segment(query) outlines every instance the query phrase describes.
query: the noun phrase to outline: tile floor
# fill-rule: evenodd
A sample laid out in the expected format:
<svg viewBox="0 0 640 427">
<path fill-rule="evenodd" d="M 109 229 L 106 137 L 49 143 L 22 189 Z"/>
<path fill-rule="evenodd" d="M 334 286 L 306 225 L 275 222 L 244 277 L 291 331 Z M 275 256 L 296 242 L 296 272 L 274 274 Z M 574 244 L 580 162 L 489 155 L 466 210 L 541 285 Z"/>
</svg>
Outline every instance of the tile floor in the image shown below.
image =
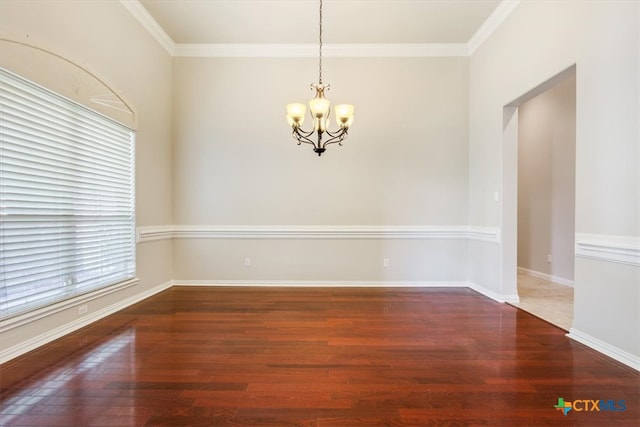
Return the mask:
<svg viewBox="0 0 640 427">
<path fill-rule="evenodd" d="M 573 288 L 571 287 L 555 283 L 519 272 L 518 275 L 518 291 L 521 302 L 511 304 L 567 331 L 571 328 L 573 320 Z"/>
</svg>

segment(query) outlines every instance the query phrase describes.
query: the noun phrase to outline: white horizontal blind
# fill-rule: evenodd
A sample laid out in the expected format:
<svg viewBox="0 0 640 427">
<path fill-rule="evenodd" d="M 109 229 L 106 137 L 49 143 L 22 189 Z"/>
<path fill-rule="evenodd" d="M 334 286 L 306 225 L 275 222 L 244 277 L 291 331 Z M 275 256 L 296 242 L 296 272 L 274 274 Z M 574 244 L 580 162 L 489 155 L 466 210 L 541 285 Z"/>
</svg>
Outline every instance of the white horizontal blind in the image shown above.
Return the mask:
<svg viewBox="0 0 640 427">
<path fill-rule="evenodd" d="M 128 280 L 135 276 L 134 159 L 134 133 L 129 129 L 103 116 L 0 68 L 0 316 L 4 317 L 53 303 L 80 294 Z"/>
</svg>

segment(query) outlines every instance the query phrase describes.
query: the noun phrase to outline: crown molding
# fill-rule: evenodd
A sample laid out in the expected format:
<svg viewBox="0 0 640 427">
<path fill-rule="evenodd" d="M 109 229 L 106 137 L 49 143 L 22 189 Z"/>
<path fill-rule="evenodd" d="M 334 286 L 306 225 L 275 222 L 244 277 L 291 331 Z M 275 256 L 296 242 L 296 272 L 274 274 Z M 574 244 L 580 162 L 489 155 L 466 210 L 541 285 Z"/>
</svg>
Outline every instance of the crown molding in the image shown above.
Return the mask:
<svg viewBox="0 0 640 427">
<path fill-rule="evenodd" d="M 318 55 L 318 47 L 310 44 L 212 44 L 197 43 L 195 44 L 177 44 L 174 53 L 174 57 L 227 57 L 229 58 L 238 57 L 313 57 Z"/>
<path fill-rule="evenodd" d="M 142 5 L 138 0 L 120 0 L 121 3 L 131 14 L 158 42 L 171 56 L 174 56 L 176 45 L 172 39 Z"/>
<path fill-rule="evenodd" d="M 323 57 L 347 57 L 354 58 L 377 57 L 383 58 L 418 57 L 469 57 L 504 21 L 518 5 L 521 0 L 503 0 L 476 32 L 467 43 L 452 43 L 430 44 L 409 43 L 403 44 L 392 43 L 386 44 L 327 44 L 323 46 Z M 317 57 L 318 46 L 313 44 L 199 44 L 175 43 L 164 30 L 147 11 L 138 0 L 119 0 L 123 5 L 160 44 L 173 57 L 208 57 L 231 58 L 249 57 L 266 58 L 296 58 Z"/>
<path fill-rule="evenodd" d="M 396 44 L 388 44 L 344 44 L 326 45 L 326 53 L 333 57 L 451 57 L 468 56 L 467 44 L 463 43 L 418 44 L 414 43 Z M 314 56 L 317 56 L 318 47 L 313 44 L 314 52 Z M 325 47 L 323 47 L 323 57 L 325 54 Z"/>
<path fill-rule="evenodd" d="M 318 46 L 314 44 L 176 44 L 173 56 L 180 57 L 259 57 L 278 58 L 282 57 L 293 58 L 315 58 L 318 54 Z M 468 57 L 468 49 L 466 44 L 458 44 L 323 44 L 323 57 L 349 57 L 354 58 L 363 57 Z"/>
<path fill-rule="evenodd" d="M 478 29 L 467 43 L 468 55 L 472 55 L 497 29 L 515 9 L 519 4 L 521 0 L 503 0 L 496 8 L 494 11 Z"/>
</svg>

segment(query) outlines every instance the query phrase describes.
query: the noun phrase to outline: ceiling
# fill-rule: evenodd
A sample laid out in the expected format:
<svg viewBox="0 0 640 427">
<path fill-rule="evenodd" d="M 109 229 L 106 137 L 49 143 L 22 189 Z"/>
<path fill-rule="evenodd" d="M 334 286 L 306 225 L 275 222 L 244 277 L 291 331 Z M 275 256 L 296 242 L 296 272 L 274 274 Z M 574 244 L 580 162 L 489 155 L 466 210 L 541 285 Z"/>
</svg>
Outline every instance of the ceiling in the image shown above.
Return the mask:
<svg viewBox="0 0 640 427">
<path fill-rule="evenodd" d="M 319 0 L 139 0 L 139 2 L 175 44 L 310 44 L 318 42 Z M 323 42 L 330 44 L 463 44 L 469 42 L 478 30 L 488 19 L 500 4 L 501 0 L 323 0 Z"/>
</svg>

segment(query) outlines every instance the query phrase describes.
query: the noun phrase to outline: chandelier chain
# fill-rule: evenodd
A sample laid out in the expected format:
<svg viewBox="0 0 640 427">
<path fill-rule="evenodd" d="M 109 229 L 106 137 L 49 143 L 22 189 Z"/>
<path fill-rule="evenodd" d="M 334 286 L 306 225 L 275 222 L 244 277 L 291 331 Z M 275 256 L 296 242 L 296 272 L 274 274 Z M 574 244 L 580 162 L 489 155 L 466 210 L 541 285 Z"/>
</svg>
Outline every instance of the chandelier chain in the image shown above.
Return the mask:
<svg viewBox="0 0 640 427">
<path fill-rule="evenodd" d="M 320 0 L 319 5 L 319 85 L 322 85 L 322 51 L 323 43 L 322 36 L 323 34 L 322 21 L 323 13 L 322 15 L 323 9 L 323 4 L 322 0 Z"/>
</svg>

